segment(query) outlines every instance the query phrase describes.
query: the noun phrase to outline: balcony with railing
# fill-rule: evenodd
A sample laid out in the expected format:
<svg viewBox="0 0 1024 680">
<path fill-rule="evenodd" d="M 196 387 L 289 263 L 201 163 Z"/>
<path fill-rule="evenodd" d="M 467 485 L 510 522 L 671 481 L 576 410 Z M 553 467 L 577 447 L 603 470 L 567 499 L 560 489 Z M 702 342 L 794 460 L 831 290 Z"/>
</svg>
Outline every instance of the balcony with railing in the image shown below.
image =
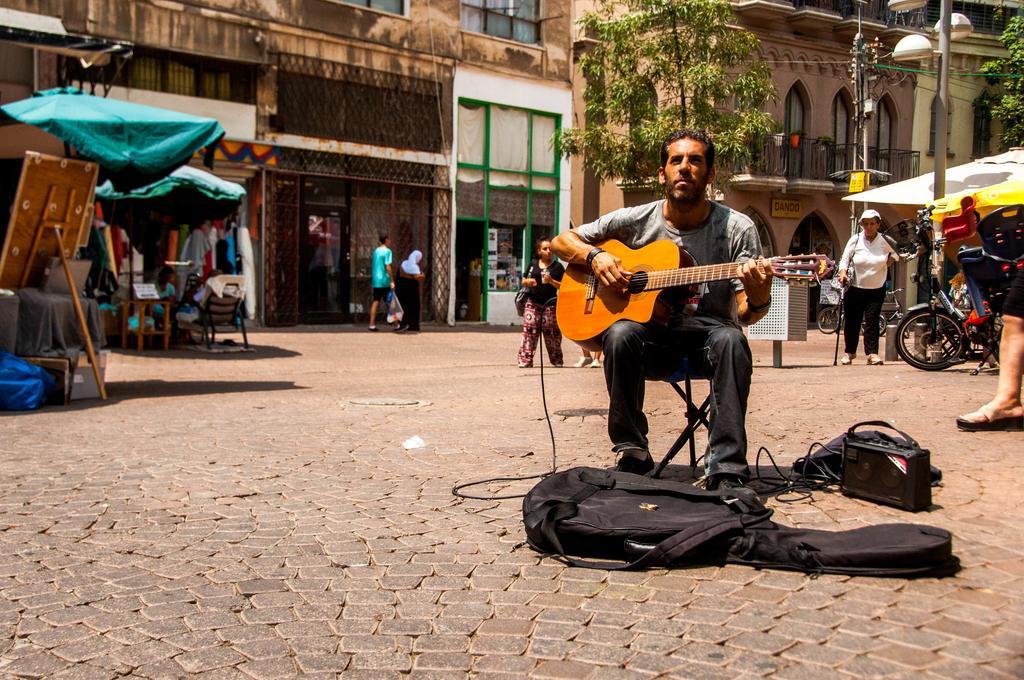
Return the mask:
<svg viewBox="0 0 1024 680">
<path fill-rule="evenodd" d="M 735 12 L 750 23 L 767 27 L 776 27 L 779 20 L 787 21 L 793 29 L 804 34 L 824 37 L 830 33 L 842 40 L 850 39 L 857 31 L 858 6 L 866 38 L 880 36 L 888 42 L 897 40 L 907 33 L 930 30 L 938 20 L 941 0 L 930 0 L 926 8 L 905 12 L 890 12 L 887 0 L 868 0 L 862 4 L 854 0 L 733 0 Z M 1008 21 L 1019 12 L 1018 8 L 1004 5 L 991 4 L 983 1 L 957 3 L 954 10 L 968 16 L 976 34 L 998 35 L 1003 31 Z"/>
<path fill-rule="evenodd" d="M 792 192 L 831 192 L 837 189 L 836 181 L 842 183 L 845 178 L 834 180 L 843 171 L 858 168 L 856 144 L 834 144 L 831 139 L 775 134 L 751 145 L 749 159 L 734 169 L 733 184 L 738 188 L 752 190 L 786 190 Z M 912 178 L 919 174 L 920 152 L 909 150 L 868 148 L 868 167 L 885 172 L 889 176 L 873 175 L 871 182 L 875 186 Z"/>
</svg>

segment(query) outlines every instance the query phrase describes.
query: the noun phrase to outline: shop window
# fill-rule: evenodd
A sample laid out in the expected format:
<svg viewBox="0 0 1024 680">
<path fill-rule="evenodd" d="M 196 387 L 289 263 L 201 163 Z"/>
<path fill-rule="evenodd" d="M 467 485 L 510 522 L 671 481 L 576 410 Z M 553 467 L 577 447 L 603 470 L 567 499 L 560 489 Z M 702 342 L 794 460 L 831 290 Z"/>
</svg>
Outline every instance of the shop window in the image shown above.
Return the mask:
<svg viewBox="0 0 1024 680">
<path fill-rule="evenodd" d="M 170 61 L 167 65 L 167 78 L 166 91 L 173 94 L 177 94 L 187 96 L 194 96 L 196 93 L 196 69 L 190 67 L 177 61 Z"/>
<path fill-rule="evenodd" d="M 475 218 L 483 218 L 485 214 L 485 194 L 484 171 L 470 168 L 458 168 L 456 179 L 456 208 L 458 217 Z"/>
<path fill-rule="evenodd" d="M 532 116 L 532 137 L 531 144 L 532 150 L 531 171 L 538 173 L 554 173 L 555 165 L 554 137 L 555 129 L 555 119 L 550 117 L 536 115 Z"/>
<path fill-rule="evenodd" d="M 156 91 L 161 90 L 161 76 L 162 70 L 160 61 L 153 57 L 137 56 L 127 63 L 131 64 L 131 74 L 130 83 L 132 88 Z"/>
<path fill-rule="evenodd" d="M 104 67 L 92 67 L 106 72 L 99 76 L 87 75 L 77 60 L 67 60 L 67 77 L 71 83 L 88 81 L 93 77 L 116 86 L 249 104 L 255 104 L 256 69 L 254 65 L 209 58 L 190 54 L 138 47 L 133 58 L 120 65 L 114 60 Z"/>
<path fill-rule="evenodd" d="M 467 104 L 460 104 L 458 108 L 458 150 L 457 161 L 461 164 L 484 165 L 486 109 L 482 106 Z"/>
<path fill-rule="evenodd" d="M 542 235 L 553 235 L 557 228 L 559 179 L 555 135 L 560 120 L 555 115 L 477 102 L 461 101 L 458 106 L 457 140 L 456 213 L 461 220 L 479 219 L 482 239 L 486 234 L 485 291 L 512 291 L 518 289 L 524 267 L 532 256 L 530 244 Z M 471 222 L 462 222 L 464 230 L 473 229 Z M 460 261 L 456 267 L 469 266 Z"/>
<path fill-rule="evenodd" d="M 343 2 L 354 5 L 363 7 L 367 7 L 381 11 L 398 14 L 404 14 L 403 0 L 340 0 Z"/>
<path fill-rule="evenodd" d="M 508 39 L 527 44 L 539 44 L 539 0 L 463 0 L 461 12 L 461 27 L 467 30 Z"/>
<path fill-rule="evenodd" d="M 521 276 L 525 262 L 523 258 L 523 244 L 525 228 L 493 222 L 488 230 L 488 289 L 499 291 L 515 291 L 519 289 L 521 284 Z"/>
<path fill-rule="evenodd" d="M 529 143 L 529 111 L 499 107 L 491 107 L 491 115 L 489 145 L 489 164 L 491 168 L 524 172 L 528 170 L 530 148 Z"/>
</svg>

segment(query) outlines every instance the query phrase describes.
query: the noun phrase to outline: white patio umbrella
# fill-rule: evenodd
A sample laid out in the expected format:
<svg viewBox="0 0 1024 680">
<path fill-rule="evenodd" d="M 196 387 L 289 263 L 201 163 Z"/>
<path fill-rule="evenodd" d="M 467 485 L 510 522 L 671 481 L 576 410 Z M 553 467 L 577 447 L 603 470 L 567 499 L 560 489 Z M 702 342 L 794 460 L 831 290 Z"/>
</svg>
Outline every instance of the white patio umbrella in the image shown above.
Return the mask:
<svg viewBox="0 0 1024 680">
<path fill-rule="evenodd" d="M 950 168 L 946 171 L 946 195 L 969 191 L 974 191 L 1010 180 L 1024 180 L 1024 147 L 1013 147 L 1006 153 L 983 158 L 958 166 Z M 844 197 L 843 200 L 878 204 L 926 205 L 934 201 L 933 185 L 935 173 L 929 172 L 915 178 L 887 185 Z"/>
</svg>

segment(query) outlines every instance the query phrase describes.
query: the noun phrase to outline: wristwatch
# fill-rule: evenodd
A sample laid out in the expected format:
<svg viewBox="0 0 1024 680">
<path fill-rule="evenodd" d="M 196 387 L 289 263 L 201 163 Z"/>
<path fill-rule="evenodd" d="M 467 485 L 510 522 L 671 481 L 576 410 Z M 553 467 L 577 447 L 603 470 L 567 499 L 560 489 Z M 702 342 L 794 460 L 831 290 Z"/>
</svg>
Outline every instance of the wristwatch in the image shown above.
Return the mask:
<svg viewBox="0 0 1024 680">
<path fill-rule="evenodd" d="M 592 267 L 592 263 L 594 259 L 597 255 L 606 251 L 599 247 L 595 247 L 588 253 L 586 257 L 586 261 L 587 265 Z"/>
</svg>

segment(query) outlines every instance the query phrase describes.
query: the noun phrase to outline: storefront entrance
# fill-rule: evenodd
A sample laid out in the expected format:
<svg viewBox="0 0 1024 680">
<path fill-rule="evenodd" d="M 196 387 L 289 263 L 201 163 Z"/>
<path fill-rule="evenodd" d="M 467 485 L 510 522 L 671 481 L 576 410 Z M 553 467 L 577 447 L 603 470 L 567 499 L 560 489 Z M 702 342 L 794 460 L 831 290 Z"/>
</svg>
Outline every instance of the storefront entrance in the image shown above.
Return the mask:
<svg viewBox="0 0 1024 680">
<path fill-rule="evenodd" d="M 838 249 L 825 222 L 816 213 L 812 213 L 802 220 L 793 236 L 788 253 L 791 255 L 816 253 L 825 255 L 830 258 L 835 258 Z M 818 307 L 818 290 L 814 288 L 808 298 L 808 320 L 812 325 L 816 322 Z"/>
<path fill-rule="evenodd" d="M 455 308 L 457 321 L 479 321 L 483 319 L 482 313 L 483 291 L 482 279 L 483 273 L 484 231 L 482 220 L 459 219 L 457 223 L 455 245 Z"/>
<path fill-rule="evenodd" d="M 350 320 L 349 306 L 350 298 L 350 253 L 349 184 L 342 180 L 318 177 L 306 177 L 302 184 L 302 210 L 299 227 L 299 310 L 302 323 L 344 323 Z"/>
</svg>

